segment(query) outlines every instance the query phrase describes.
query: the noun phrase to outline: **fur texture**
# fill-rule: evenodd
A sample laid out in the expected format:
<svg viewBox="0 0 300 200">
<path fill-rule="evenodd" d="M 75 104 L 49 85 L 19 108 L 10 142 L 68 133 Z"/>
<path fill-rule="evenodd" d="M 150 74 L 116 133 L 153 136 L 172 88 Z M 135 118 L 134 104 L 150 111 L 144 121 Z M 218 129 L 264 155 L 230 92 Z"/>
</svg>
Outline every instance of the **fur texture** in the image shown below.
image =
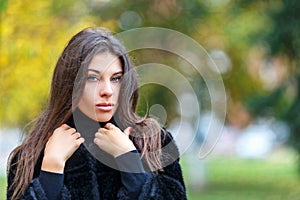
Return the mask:
<svg viewBox="0 0 300 200">
<path fill-rule="evenodd" d="M 66 163 L 64 174 L 64 187 L 60 192 L 59 199 L 64 200 L 78 199 L 95 200 L 105 199 L 106 200 L 113 200 L 117 199 L 124 200 L 133 199 L 129 193 L 130 186 L 123 186 L 121 179 L 121 172 L 105 165 L 92 156 L 85 146 L 81 145 L 79 148 Z M 163 148 L 163 162 L 170 163 L 170 159 L 176 160 L 165 167 L 163 172 L 154 173 L 152 172 L 145 172 L 143 175 L 146 181 L 143 184 L 138 194 L 138 198 L 134 197 L 134 199 L 147 200 L 153 199 L 158 200 L 182 200 L 186 199 L 186 193 L 181 170 L 178 157 L 178 150 L 171 136 L 168 132 L 163 139 L 163 146 L 168 148 Z M 41 157 L 35 168 L 35 176 L 22 199 L 25 200 L 38 200 L 47 199 L 47 198 L 38 178 L 40 170 L 43 154 Z M 8 188 L 13 178 L 15 167 L 11 167 L 9 171 L 8 182 Z M 13 191 L 10 188 L 7 193 L 8 200 Z M 128 173 L 127 176 L 137 176 L 133 173 Z"/>
</svg>

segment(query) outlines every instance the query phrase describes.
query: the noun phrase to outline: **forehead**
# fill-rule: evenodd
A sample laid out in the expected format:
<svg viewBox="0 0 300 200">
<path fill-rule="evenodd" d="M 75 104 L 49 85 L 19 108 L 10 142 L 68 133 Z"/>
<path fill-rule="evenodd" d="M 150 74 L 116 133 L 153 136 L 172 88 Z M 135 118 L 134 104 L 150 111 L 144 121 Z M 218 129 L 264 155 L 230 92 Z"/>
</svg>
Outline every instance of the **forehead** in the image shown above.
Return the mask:
<svg viewBox="0 0 300 200">
<path fill-rule="evenodd" d="M 115 55 L 108 52 L 102 52 L 97 54 L 92 58 L 92 59 L 88 67 L 88 69 L 91 69 L 96 70 L 102 73 L 107 72 L 109 72 L 122 71 L 122 66 L 119 58 Z"/>
</svg>

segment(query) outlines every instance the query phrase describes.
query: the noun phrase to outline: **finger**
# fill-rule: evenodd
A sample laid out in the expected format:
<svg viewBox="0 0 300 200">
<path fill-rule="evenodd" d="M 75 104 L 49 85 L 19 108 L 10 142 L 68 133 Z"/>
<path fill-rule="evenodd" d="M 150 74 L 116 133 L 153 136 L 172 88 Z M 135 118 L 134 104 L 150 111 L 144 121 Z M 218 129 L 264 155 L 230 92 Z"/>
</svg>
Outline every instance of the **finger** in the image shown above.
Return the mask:
<svg viewBox="0 0 300 200">
<path fill-rule="evenodd" d="M 111 123 L 107 123 L 104 127 L 107 129 L 111 130 L 117 127 Z"/>
<path fill-rule="evenodd" d="M 99 139 L 104 137 L 106 135 L 104 134 L 103 133 L 98 131 L 98 132 L 95 133 L 95 138 L 98 138 Z"/>
<path fill-rule="evenodd" d="M 81 144 L 84 143 L 85 139 L 81 137 L 76 140 Z"/>
<path fill-rule="evenodd" d="M 95 144 L 99 145 L 100 141 L 100 139 L 96 137 L 95 139 L 94 137 L 94 142 Z"/>
<path fill-rule="evenodd" d="M 132 131 L 132 127 L 129 127 L 125 129 L 124 132 L 128 137 Z"/>
<path fill-rule="evenodd" d="M 109 129 L 103 128 L 99 128 L 98 131 L 100 133 L 105 134 L 109 133 Z"/>
<path fill-rule="evenodd" d="M 99 131 L 95 133 L 95 137 L 98 138 L 102 135 L 101 134 Z"/>
<path fill-rule="evenodd" d="M 84 138 L 79 138 L 75 140 L 75 149 L 76 149 L 85 141 Z"/>
<path fill-rule="evenodd" d="M 66 124 L 64 124 L 59 127 L 62 128 L 65 130 L 72 128 L 68 125 Z"/>
<path fill-rule="evenodd" d="M 76 132 L 72 134 L 73 137 L 77 139 L 81 137 L 81 134 L 78 132 Z"/>
<path fill-rule="evenodd" d="M 76 129 L 72 128 L 68 128 L 70 129 L 66 130 L 66 132 L 72 135 L 72 134 L 76 133 Z"/>
</svg>

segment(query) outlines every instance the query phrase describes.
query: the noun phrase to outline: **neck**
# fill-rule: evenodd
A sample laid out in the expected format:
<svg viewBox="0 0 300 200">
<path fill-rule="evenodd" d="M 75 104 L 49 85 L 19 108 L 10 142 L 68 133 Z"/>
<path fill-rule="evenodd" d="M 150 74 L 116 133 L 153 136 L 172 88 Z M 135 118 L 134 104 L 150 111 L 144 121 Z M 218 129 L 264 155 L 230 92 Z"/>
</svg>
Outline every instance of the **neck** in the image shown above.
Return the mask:
<svg viewBox="0 0 300 200">
<path fill-rule="evenodd" d="M 66 124 L 73 128 L 74 128 L 86 139 L 90 138 L 94 138 L 94 134 L 96 133 L 98 129 L 105 126 L 105 124 L 109 122 L 115 124 L 116 126 L 116 124 L 113 118 L 110 120 L 106 122 L 98 122 L 88 117 L 77 108 L 78 109 L 75 109 L 71 117 L 67 120 Z"/>
</svg>

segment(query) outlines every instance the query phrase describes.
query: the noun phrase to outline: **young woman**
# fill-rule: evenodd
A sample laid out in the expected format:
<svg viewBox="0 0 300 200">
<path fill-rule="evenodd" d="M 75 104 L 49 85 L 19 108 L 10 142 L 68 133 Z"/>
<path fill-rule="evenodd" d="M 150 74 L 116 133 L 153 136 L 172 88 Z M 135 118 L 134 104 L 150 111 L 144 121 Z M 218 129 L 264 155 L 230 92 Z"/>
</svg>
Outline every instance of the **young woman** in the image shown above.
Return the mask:
<svg viewBox="0 0 300 200">
<path fill-rule="evenodd" d="M 180 166 L 178 150 L 169 133 L 160 127 L 154 119 L 138 117 L 135 112 L 139 94 L 135 71 L 124 48 L 118 40 L 105 29 L 85 29 L 73 36 L 59 58 L 55 68 L 52 81 L 49 101 L 44 111 L 38 118 L 22 144 L 11 153 L 8 166 L 8 182 L 7 199 L 86 199 L 90 200 L 107 199 L 186 199 L 186 193 Z"/>
</svg>

